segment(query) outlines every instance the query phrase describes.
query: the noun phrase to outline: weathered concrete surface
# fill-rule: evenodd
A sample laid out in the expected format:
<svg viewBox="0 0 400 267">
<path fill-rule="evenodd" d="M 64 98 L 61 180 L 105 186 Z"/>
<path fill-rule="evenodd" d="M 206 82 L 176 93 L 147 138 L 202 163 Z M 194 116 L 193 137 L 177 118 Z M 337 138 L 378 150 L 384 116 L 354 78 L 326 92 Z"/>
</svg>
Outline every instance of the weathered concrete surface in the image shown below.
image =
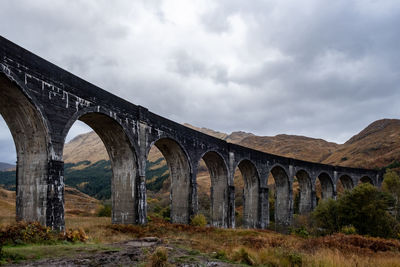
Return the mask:
<svg viewBox="0 0 400 267">
<path fill-rule="evenodd" d="M 145 177 L 147 155 L 153 145 L 157 146 L 166 158 L 171 174 L 171 218 L 173 222 L 188 223 L 198 209 L 196 176 L 199 162 L 203 158 L 211 175 L 211 202 L 212 225 L 219 227 L 235 227 L 234 192 L 233 174 L 238 167 L 245 179 L 244 198 L 244 226 L 266 228 L 269 222 L 268 180 L 271 173 L 276 183 L 275 221 L 277 225 L 289 226 L 293 216 L 293 184 L 295 175 L 300 183 L 300 212 L 305 213 L 311 211 L 316 205 L 315 184 L 318 178 L 322 185 L 323 198 L 336 197 L 336 185 L 340 179 L 346 187 L 367 181 L 379 187 L 382 181 L 382 174 L 373 170 L 340 167 L 314 163 L 273 155 L 226 142 L 193 130 L 155 114 L 143 107 L 132 104 L 79 78 L 0 37 L 0 112 L 9 126 L 15 142 L 17 154 L 17 218 L 30 221 L 39 221 L 55 229 L 64 229 L 64 204 L 63 151 L 65 139 L 71 126 L 78 120 L 85 122 L 96 131 L 104 143 L 110 157 L 113 171 L 112 182 L 113 223 L 146 223 L 147 211 Z"/>
</svg>

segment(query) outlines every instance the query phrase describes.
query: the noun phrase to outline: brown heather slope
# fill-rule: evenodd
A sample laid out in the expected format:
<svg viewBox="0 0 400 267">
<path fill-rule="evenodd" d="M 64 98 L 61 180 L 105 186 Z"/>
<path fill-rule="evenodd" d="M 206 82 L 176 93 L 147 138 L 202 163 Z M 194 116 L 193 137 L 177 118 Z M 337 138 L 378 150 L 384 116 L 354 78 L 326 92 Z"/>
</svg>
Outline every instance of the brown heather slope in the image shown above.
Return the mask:
<svg viewBox="0 0 400 267">
<path fill-rule="evenodd" d="M 395 161 L 400 161 L 400 120 L 394 119 L 382 119 L 372 123 L 359 133 L 351 138 L 344 144 L 339 146 L 339 148 L 327 158 L 322 163 L 330 164 L 353 167 L 372 168 L 380 168 L 386 166 Z"/>
<path fill-rule="evenodd" d="M 65 210 L 67 214 L 71 216 L 76 215 L 95 215 L 101 206 L 100 201 L 85 194 L 76 189 L 66 186 L 65 189 Z M 0 207 L 1 215 L 7 217 L 15 217 L 15 210 L 16 200 L 15 191 L 9 191 L 1 187 L 0 188 Z"/>
<path fill-rule="evenodd" d="M 320 139 L 316 139 L 302 136 L 280 134 L 275 136 L 251 136 L 244 139 L 238 144 L 265 152 L 282 156 L 314 162 L 320 162 L 326 158 L 336 150 L 340 145 Z"/>
<path fill-rule="evenodd" d="M 101 140 L 96 133 L 93 131 L 88 133 L 82 134 L 77 136 L 65 145 L 64 149 L 64 153 L 63 155 L 65 163 L 75 163 L 87 160 L 93 163 L 102 160 L 109 160 L 107 152 Z"/>
</svg>

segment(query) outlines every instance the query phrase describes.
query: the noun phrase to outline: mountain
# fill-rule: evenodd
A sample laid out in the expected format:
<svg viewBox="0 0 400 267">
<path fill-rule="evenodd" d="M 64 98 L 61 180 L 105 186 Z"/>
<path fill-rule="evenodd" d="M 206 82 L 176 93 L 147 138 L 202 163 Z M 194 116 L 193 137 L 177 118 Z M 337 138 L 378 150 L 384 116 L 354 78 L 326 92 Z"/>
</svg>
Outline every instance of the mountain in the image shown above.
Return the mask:
<svg viewBox="0 0 400 267">
<path fill-rule="evenodd" d="M 8 170 L 16 168 L 14 167 L 16 166 L 11 164 L 0 162 L 0 171 L 6 171 Z"/>
<path fill-rule="evenodd" d="M 320 139 L 317 139 L 301 136 L 280 134 L 275 136 L 250 136 L 245 138 L 238 143 L 243 146 L 244 146 L 265 152 L 282 156 L 315 162 L 321 162 L 335 151 L 337 150 L 340 145 Z"/>
<path fill-rule="evenodd" d="M 359 133 L 351 138 L 345 143 L 342 145 L 328 157 L 322 161 L 324 163 L 350 167 L 371 168 L 381 168 L 387 166 L 392 163 L 400 160 L 400 120 L 394 119 L 382 119 L 372 123 Z"/>
</svg>

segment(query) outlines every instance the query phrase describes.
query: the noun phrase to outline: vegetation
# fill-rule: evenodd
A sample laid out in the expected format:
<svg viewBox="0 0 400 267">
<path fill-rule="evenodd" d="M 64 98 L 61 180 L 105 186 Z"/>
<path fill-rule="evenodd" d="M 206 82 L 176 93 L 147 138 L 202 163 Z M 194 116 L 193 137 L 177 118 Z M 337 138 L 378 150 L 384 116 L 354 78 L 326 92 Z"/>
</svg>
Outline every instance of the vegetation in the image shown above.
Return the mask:
<svg viewBox="0 0 400 267">
<path fill-rule="evenodd" d="M 317 226 L 322 228 L 327 233 L 339 232 L 344 227 L 352 225 L 359 234 L 383 237 L 396 237 L 399 232 L 399 228 L 398 224 L 392 216 L 388 212 L 394 203 L 393 198 L 389 194 L 380 191 L 375 187 L 368 183 L 364 183 L 354 188 L 352 191 L 347 191 L 337 200 L 330 199 L 321 201 L 313 213 Z"/>
<path fill-rule="evenodd" d="M 83 229 L 73 230 L 68 230 L 63 233 L 60 233 L 56 231 L 52 231 L 49 227 L 45 227 L 36 222 L 31 223 L 20 222 L 0 228 L 0 264 L 5 261 L 19 261 L 27 258 L 22 253 L 12 253 L 14 247 L 36 244 L 47 245 L 47 246 L 61 244 L 64 242 L 70 243 L 81 242 L 85 242 L 88 238 L 88 237 Z"/>
<path fill-rule="evenodd" d="M 83 161 L 76 163 L 66 163 L 64 166 L 64 173 L 66 185 L 73 187 L 88 195 L 100 200 L 106 200 L 111 198 L 111 184 L 112 170 L 110 161 L 101 160 L 93 164 L 88 161 Z M 147 186 L 147 190 L 158 192 L 162 187 L 163 183 L 169 176 L 167 171 L 168 167 L 165 165 L 155 168 L 162 161 L 162 157 L 154 162 L 147 162 L 147 168 L 146 172 Z M 0 172 L 0 184 L 6 189 L 15 191 L 16 177 L 16 171 L 7 171 L 5 172 Z"/>
<path fill-rule="evenodd" d="M 104 204 L 99 210 L 97 215 L 100 217 L 111 217 L 112 212 L 112 208 L 110 204 Z"/>
<path fill-rule="evenodd" d="M 392 195 L 395 201 L 394 206 L 394 210 L 393 212 L 395 217 L 399 222 L 400 218 L 400 178 L 397 172 L 393 170 L 389 169 L 390 170 L 387 170 L 384 176 L 384 178 L 382 186 L 382 190 Z"/>
<path fill-rule="evenodd" d="M 164 247 L 158 247 L 155 251 L 150 257 L 150 259 L 149 266 L 154 267 L 166 267 L 171 265 L 168 262 L 168 252 L 166 248 Z"/>
<path fill-rule="evenodd" d="M 197 226 L 202 227 L 206 226 L 207 222 L 206 217 L 202 214 L 198 214 L 194 216 L 191 220 L 191 225 L 193 226 Z"/>
</svg>

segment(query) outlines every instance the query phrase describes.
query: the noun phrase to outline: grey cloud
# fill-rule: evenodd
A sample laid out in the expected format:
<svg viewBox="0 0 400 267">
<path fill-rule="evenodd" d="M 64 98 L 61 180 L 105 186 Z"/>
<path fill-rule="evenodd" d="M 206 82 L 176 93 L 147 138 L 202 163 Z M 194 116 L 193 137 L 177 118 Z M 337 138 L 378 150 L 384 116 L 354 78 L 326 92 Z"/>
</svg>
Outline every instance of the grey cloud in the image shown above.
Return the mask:
<svg viewBox="0 0 400 267">
<path fill-rule="evenodd" d="M 211 65 L 196 58 L 184 50 L 180 50 L 173 53 L 170 57 L 170 62 L 168 68 L 170 71 L 175 72 L 180 75 L 186 78 L 193 75 L 195 76 L 199 76 L 202 78 L 207 78 L 211 79 L 216 83 L 227 83 L 229 80 L 228 73 L 226 67 L 222 65 L 211 64 Z"/>
<path fill-rule="evenodd" d="M 249 2 L 226 0 L 206 2 L 200 12 L 194 14 L 187 10 L 179 10 L 180 5 L 173 6 L 168 0 L 111 2 L 107 1 L 6 1 L 2 2 L 0 30 L 4 36 L 85 79 L 136 104 L 140 104 L 161 115 L 175 120 L 226 132 L 243 130 L 262 135 L 272 135 L 281 133 L 298 134 L 343 142 L 373 121 L 385 117 L 400 118 L 396 100 L 400 98 L 400 35 L 397 28 L 400 23 L 400 4 L 395 1 L 380 1 L 377 9 L 372 2 L 341 0 L 327 3 L 315 0 L 296 1 L 272 1 L 256 0 Z M 240 20 L 244 31 L 238 33 L 232 18 Z M 87 130 L 78 126 L 71 130 L 71 135 Z M 182 16 L 182 20 L 174 20 L 176 16 Z"/>
</svg>

